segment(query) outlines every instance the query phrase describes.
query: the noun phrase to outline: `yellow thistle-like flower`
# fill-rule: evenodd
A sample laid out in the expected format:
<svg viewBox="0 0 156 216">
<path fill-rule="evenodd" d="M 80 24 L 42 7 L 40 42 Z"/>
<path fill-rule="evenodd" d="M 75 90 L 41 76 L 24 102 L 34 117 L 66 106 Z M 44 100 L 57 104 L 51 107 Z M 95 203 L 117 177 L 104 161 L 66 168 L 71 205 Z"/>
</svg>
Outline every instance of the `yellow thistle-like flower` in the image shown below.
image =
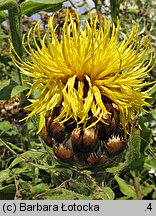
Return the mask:
<svg viewBox="0 0 156 216">
<path fill-rule="evenodd" d="M 54 28 L 54 16 L 50 17 L 48 24 L 48 30 L 42 39 L 40 32 L 40 23 L 38 22 L 34 28 L 31 28 L 27 36 L 27 42 L 25 46 L 25 36 L 23 39 L 23 46 L 30 57 L 29 60 L 24 61 L 18 57 L 12 45 L 11 46 L 11 52 L 15 53 L 16 57 L 12 54 L 13 60 L 20 69 L 22 73 L 34 79 L 34 83 L 32 84 L 28 97 L 36 89 L 40 89 L 40 95 L 38 99 L 30 99 L 31 104 L 27 108 L 32 112 L 26 117 L 28 118 L 36 114 L 40 114 L 39 132 L 45 124 L 45 116 L 53 111 L 55 107 L 63 106 L 57 118 L 63 122 L 65 122 L 71 118 L 79 125 L 83 125 L 84 128 L 94 126 L 100 121 L 105 124 L 107 124 L 105 116 L 110 113 L 103 102 L 103 97 L 109 98 L 112 102 L 118 106 L 120 122 L 124 131 L 128 133 L 128 128 L 136 113 L 142 110 L 144 106 L 151 106 L 144 100 L 149 96 L 140 89 L 150 84 L 144 81 L 152 67 L 151 66 L 153 59 L 153 51 L 149 39 L 145 37 L 139 40 L 137 26 L 135 23 L 130 35 L 124 37 L 122 41 L 119 40 L 119 35 L 120 23 L 118 18 L 117 25 L 111 24 L 110 20 L 104 17 L 94 17 L 90 14 L 90 20 L 85 22 L 85 26 L 81 26 L 80 19 L 78 15 L 75 23 L 72 18 L 71 14 L 67 12 L 65 21 L 61 33 L 61 41 L 57 36 L 57 26 Z M 96 118 L 90 125 L 86 125 L 91 116 Z M 38 35 L 38 40 L 36 40 L 36 32 Z M 30 46 L 33 40 L 34 45 Z M 86 88 L 86 92 L 84 94 L 84 88 Z"/>
</svg>

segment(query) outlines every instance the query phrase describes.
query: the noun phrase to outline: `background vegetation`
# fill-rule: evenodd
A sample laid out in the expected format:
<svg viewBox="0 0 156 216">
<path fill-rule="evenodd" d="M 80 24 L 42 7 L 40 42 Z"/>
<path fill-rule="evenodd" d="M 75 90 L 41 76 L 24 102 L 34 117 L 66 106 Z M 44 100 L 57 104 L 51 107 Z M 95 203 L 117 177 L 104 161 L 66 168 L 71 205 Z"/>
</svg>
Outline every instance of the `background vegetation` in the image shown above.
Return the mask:
<svg viewBox="0 0 156 216">
<path fill-rule="evenodd" d="M 61 20 L 61 9 L 70 5 L 81 13 L 81 18 L 86 19 L 88 12 L 94 10 L 95 12 L 104 14 L 112 18 L 115 23 L 117 15 L 121 21 L 121 31 L 128 34 L 133 23 L 137 21 L 139 28 L 139 35 L 147 35 L 151 37 L 154 50 L 156 47 L 156 4 L 154 0 L 109 0 L 111 1 L 99 0 L 90 1 L 82 0 L 77 1 L 49 0 L 31 0 L 33 1 L 0 0 L 0 199 L 100 199 L 115 200 L 146 199 L 156 199 L 156 88 L 153 88 L 149 93 L 151 97 L 148 101 L 152 104 L 152 108 L 148 109 L 148 113 L 142 113 L 139 121 L 142 128 L 141 135 L 134 128 L 129 142 L 132 144 L 133 148 L 138 147 L 132 156 L 130 151 L 124 152 L 123 160 L 114 166 L 95 168 L 93 169 L 62 163 L 55 158 L 51 148 L 47 147 L 42 139 L 36 134 L 37 130 L 37 117 L 25 122 L 18 121 L 25 113 L 22 107 L 27 103 L 25 96 L 29 88 L 23 81 L 23 78 L 11 60 L 9 54 L 9 45 L 8 41 L 11 37 L 17 52 L 20 56 L 25 55 L 22 51 L 21 40 L 22 35 L 28 31 L 35 24 L 37 19 L 41 17 L 42 23 L 42 32 L 46 30 L 48 16 L 55 11 L 59 12 L 57 21 Z M 17 109 L 11 105 L 14 103 L 10 98 L 17 96 L 17 103 L 20 98 L 20 105 L 16 113 L 10 114 L 12 109 Z M 154 67 L 146 81 L 156 80 L 156 70 Z M 128 160 L 131 156 L 131 161 Z"/>
</svg>

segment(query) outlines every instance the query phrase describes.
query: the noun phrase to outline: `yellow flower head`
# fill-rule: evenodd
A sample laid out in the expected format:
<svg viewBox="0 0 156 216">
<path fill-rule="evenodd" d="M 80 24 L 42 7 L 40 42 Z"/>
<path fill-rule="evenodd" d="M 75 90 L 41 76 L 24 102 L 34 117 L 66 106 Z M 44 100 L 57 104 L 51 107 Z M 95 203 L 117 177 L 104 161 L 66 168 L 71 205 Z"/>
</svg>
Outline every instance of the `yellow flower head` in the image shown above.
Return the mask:
<svg viewBox="0 0 156 216">
<path fill-rule="evenodd" d="M 146 83 L 145 79 L 151 69 L 151 65 L 153 60 L 153 51 L 149 39 L 145 37 L 139 40 L 137 26 L 135 23 L 130 35 L 124 37 L 122 41 L 119 40 L 119 35 L 120 23 L 117 19 L 117 25 L 111 24 L 110 20 L 103 17 L 94 17 L 90 14 L 90 20 L 85 22 L 82 27 L 78 14 L 76 22 L 72 19 L 71 13 L 67 12 L 64 24 L 61 30 L 61 39 L 59 40 L 57 36 L 57 26 L 54 25 L 54 16 L 49 18 L 47 33 L 42 38 L 40 34 L 40 23 L 38 22 L 35 27 L 30 29 L 26 38 L 27 42 L 25 47 L 25 36 L 23 39 L 23 46 L 29 56 L 29 60 L 23 60 L 16 56 L 12 55 L 13 60 L 20 69 L 22 73 L 34 79 L 34 83 L 32 85 L 28 96 L 36 89 L 40 89 L 40 94 L 39 98 L 35 100 L 30 99 L 31 105 L 27 107 L 31 112 L 27 118 L 36 114 L 40 114 L 39 132 L 45 124 L 45 116 L 53 112 L 54 108 L 62 105 L 62 109 L 57 119 L 65 122 L 71 118 L 79 125 L 84 125 L 84 128 L 93 126 L 100 121 L 106 124 L 104 116 L 109 113 L 102 98 L 107 98 L 117 105 L 120 112 L 119 114 L 120 122 L 125 132 L 128 132 L 128 126 L 134 118 L 136 112 L 141 111 L 144 106 L 151 106 L 145 100 L 148 96 L 140 89 L 152 83 Z M 95 119 L 90 125 L 86 125 L 91 116 Z M 11 50 L 17 55 L 12 45 Z M 38 40 L 36 40 L 36 32 L 38 35 Z M 33 40 L 34 45 L 30 46 Z"/>
</svg>

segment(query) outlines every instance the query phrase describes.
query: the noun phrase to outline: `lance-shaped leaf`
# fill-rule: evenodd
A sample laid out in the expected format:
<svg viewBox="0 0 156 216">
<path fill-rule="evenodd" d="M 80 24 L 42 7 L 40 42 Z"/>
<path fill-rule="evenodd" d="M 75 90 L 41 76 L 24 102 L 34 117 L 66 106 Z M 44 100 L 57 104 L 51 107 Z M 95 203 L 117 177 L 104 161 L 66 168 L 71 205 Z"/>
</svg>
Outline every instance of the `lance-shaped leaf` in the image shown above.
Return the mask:
<svg viewBox="0 0 156 216">
<path fill-rule="evenodd" d="M 117 175 L 114 177 L 118 184 L 120 189 L 123 194 L 129 197 L 136 198 L 136 195 L 135 190 L 133 186 L 127 183 L 125 182 L 127 181 L 125 181 Z"/>
<path fill-rule="evenodd" d="M 133 128 L 132 131 L 130 138 L 130 143 L 129 141 L 130 149 L 130 154 L 131 162 L 133 162 L 137 160 L 140 156 L 140 151 L 141 141 L 140 130 L 135 128 Z"/>
<path fill-rule="evenodd" d="M 58 10 L 62 7 L 62 2 L 63 4 L 64 0 L 53 0 L 55 1 L 47 0 L 44 1 L 42 0 L 38 1 L 31 1 L 23 2 L 21 5 L 22 14 L 24 14 L 28 16 L 30 16 L 41 11 L 52 12 Z"/>
<path fill-rule="evenodd" d="M 8 10 L 16 6 L 17 5 L 17 1 L 15 0 L 0 0 L 0 10 Z"/>
<path fill-rule="evenodd" d="M 144 157 L 141 153 L 141 139 L 140 130 L 134 127 L 131 132 L 129 143 L 129 151 L 127 157 L 128 165 L 129 163 L 132 170 L 140 170 L 143 166 L 144 161 Z"/>
</svg>

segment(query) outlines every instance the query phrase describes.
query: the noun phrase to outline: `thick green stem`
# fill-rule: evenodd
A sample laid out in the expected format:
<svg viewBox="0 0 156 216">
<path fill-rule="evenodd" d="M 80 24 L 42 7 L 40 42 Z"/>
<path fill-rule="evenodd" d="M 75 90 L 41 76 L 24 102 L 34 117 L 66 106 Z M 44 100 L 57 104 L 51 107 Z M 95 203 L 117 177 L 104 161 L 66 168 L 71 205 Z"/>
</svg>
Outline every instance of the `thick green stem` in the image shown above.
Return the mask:
<svg viewBox="0 0 156 216">
<path fill-rule="evenodd" d="M 21 57 L 22 57 L 23 50 L 22 49 L 22 43 L 21 26 L 21 13 L 17 3 L 17 5 L 13 7 L 12 6 L 9 10 L 8 8 L 8 13 L 10 29 L 11 36 L 13 45 L 16 51 L 20 58 Z M 20 72 L 18 70 L 19 83 L 22 84 L 22 81 Z"/>
<path fill-rule="evenodd" d="M 120 0 L 110 0 L 110 6 L 112 19 L 116 24 L 116 20 L 119 15 Z"/>
</svg>

